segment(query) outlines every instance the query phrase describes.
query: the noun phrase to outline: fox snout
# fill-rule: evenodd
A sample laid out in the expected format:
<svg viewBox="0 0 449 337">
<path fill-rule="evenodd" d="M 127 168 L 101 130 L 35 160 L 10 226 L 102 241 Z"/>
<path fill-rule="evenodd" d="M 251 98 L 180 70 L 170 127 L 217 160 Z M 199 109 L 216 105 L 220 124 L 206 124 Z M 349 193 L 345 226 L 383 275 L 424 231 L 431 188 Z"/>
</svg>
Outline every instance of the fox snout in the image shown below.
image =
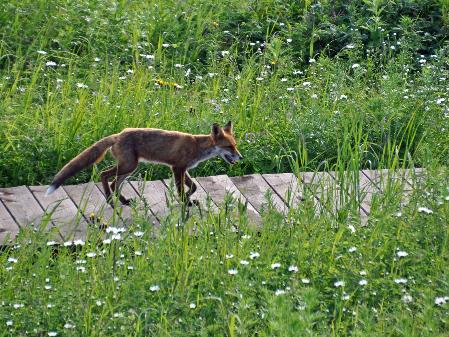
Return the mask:
<svg viewBox="0 0 449 337">
<path fill-rule="evenodd" d="M 221 157 L 227 162 L 232 165 L 236 163 L 238 161 L 243 159 L 243 156 L 237 151 L 224 151 L 221 153 Z"/>
</svg>

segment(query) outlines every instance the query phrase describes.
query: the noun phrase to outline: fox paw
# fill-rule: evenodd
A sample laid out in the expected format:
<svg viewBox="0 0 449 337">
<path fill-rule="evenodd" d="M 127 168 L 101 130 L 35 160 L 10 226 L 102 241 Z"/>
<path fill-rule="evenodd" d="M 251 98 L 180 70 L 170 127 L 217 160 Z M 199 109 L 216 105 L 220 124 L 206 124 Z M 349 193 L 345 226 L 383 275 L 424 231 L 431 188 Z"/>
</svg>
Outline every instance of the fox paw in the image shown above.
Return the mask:
<svg viewBox="0 0 449 337">
<path fill-rule="evenodd" d="M 124 199 L 120 199 L 120 200 L 123 205 L 130 206 L 133 199 L 129 199 L 123 198 Z"/>
<path fill-rule="evenodd" d="M 200 205 L 199 201 L 197 200 L 189 200 L 187 204 L 188 207 L 196 206 L 199 207 Z"/>
</svg>

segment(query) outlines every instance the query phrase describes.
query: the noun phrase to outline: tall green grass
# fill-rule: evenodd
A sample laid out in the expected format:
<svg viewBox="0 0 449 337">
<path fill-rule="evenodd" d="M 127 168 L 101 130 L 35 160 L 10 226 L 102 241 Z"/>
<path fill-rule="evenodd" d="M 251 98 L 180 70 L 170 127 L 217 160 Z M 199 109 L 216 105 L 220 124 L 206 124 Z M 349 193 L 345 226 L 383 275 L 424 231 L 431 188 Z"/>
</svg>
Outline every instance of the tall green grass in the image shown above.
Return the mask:
<svg viewBox="0 0 449 337">
<path fill-rule="evenodd" d="M 163 219 L 160 234 L 154 238 L 152 226 L 139 209 L 134 222 L 110 242 L 102 240 L 113 237 L 93 227 L 89 228 L 89 240 L 66 247 L 52 245 L 51 234 L 44 231 L 45 221 L 40 232 L 22 231 L 15 245 L 6 248 L 0 256 L 0 323 L 2 336 L 29 334 L 39 335 L 96 336 L 124 335 L 141 336 L 256 336 L 317 336 L 367 336 L 444 336 L 448 332 L 447 311 L 449 291 L 447 282 L 448 232 L 445 224 L 449 205 L 449 185 L 446 171 L 429 170 L 427 179 L 415 184 L 415 190 L 405 203 L 398 185 L 388 183 L 384 192 L 375 195 L 368 226 L 362 227 L 355 221 L 324 210 L 314 210 L 312 193 L 304 193 L 305 200 L 283 216 L 269 206 L 263 214 L 263 226 L 257 229 L 249 225 L 245 213 L 233 212 L 241 206 L 231 202 L 217 214 L 209 212 L 184 217 L 175 205 L 168 218 Z M 353 204 L 348 208 L 356 211 Z"/>
<path fill-rule="evenodd" d="M 207 134 L 212 123 L 233 120 L 241 149 L 248 160 L 230 170 L 220 161 L 209 162 L 196 169 L 195 175 L 288 171 L 290 156 L 295 156 L 299 144 L 307 149 L 310 168 L 315 170 L 324 161 L 335 165 L 341 142 L 348 129 L 357 128 L 361 132 L 365 148 L 360 157 L 361 167 L 377 167 L 385 150 L 400 143 L 407 123 L 412 123 L 417 132 L 409 148 L 398 147 L 399 152 L 408 151 L 415 164 L 420 165 L 430 156 L 447 165 L 448 144 L 445 132 L 448 126 L 446 92 L 447 74 L 447 49 L 410 32 L 424 27 L 430 13 L 422 9 L 422 19 L 408 22 L 405 13 L 401 22 L 395 22 L 392 14 L 397 8 L 386 2 L 375 2 L 358 7 L 348 7 L 334 23 L 339 30 L 326 30 L 326 23 L 334 22 L 330 14 L 342 5 L 324 2 L 319 6 L 306 2 L 292 6 L 275 2 L 253 3 L 231 1 L 227 5 L 199 1 L 160 3 L 151 1 L 143 2 L 82 1 L 76 3 L 16 1 L 2 3 L 0 58 L 0 144 L 2 148 L 0 159 L 0 186 L 46 183 L 71 158 L 100 138 L 128 127 L 155 127 Z M 150 177 L 160 178 L 169 176 L 165 168 L 150 167 Z M 88 171 L 77 176 L 72 182 L 88 180 L 92 174 Z M 352 18 L 361 22 L 351 27 L 343 24 Z M 363 21 L 376 22 L 377 28 L 364 27 Z M 159 79 L 169 85 L 161 87 L 155 83 Z M 315 26 L 308 20 L 309 16 L 318 19 Z M 377 30 L 381 36 L 380 45 L 376 44 Z M 99 168 L 111 164 L 109 157 Z M 311 36 L 308 32 L 311 24 L 315 29 Z M 347 38 L 337 38 L 344 30 Z"/>
</svg>

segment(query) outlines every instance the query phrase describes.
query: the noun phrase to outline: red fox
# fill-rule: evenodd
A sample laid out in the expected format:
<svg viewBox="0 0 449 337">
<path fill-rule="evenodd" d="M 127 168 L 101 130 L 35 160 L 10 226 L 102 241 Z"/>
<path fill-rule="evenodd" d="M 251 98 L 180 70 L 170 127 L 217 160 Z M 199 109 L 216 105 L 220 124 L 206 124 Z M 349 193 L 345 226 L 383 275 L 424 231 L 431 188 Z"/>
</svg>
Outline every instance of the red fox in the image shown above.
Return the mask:
<svg viewBox="0 0 449 337">
<path fill-rule="evenodd" d="M 194 135 L 180 132 L 149 128 L 126 128 L 120 133 L 111 135 L 100 140 L 82 152 L 63 167 L 54 178 L 46 193 L 48 195 L 55 191 L 65 180 L 73 176 L 80 171 L 100 162 L 109 148 L 118 164 L 101 172 L 101 181 L 107 200 L 110 200 L 111 195 L 123 182 L 136 168 L 139 161 L 145 161 L 167 165 L 171 167 L 180 199 L 191 205 L 190 198 L 197 188 L 187 171 L 195 167 L 201 162 L 220 155 L 227 163 L 232 165 L 243 158 L 236 146 L 232 123 L 228 122 L 222 129 L 216 122 L 212 125 L 210 134 L 204 135 Z M 122 204 L 129 205 L 130 201 L 120 194 L 119 199 Z M 110 188 L 108 180 L 114 177 Z M 186 194 L 184 184 L 190 189 Z"/>
</svg>

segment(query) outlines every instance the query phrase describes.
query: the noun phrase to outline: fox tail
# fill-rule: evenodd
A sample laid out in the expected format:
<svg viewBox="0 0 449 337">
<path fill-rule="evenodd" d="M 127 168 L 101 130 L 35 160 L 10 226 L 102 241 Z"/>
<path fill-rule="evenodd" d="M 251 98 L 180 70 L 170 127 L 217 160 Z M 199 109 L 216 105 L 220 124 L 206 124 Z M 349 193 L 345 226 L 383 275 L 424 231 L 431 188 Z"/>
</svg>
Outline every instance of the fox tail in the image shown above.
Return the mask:
<svg viewBox="0 0 449 337">
<path fill-rule="evenodd" d="M 96 163 L 100 162 L 103 158 L 107 150 L 116 142 L 117 138 L 117 134 L 113 134 L 98 141 L 94 144 L 86 149 L 74 158 L 63 167 L 56 175 L 53 180 L 51 184 L 46 191 L 45 196 L 47 196 L 54 192 L 65 180 L 73 176 L 80 171 L 89 167 Z"/>
</svg>

